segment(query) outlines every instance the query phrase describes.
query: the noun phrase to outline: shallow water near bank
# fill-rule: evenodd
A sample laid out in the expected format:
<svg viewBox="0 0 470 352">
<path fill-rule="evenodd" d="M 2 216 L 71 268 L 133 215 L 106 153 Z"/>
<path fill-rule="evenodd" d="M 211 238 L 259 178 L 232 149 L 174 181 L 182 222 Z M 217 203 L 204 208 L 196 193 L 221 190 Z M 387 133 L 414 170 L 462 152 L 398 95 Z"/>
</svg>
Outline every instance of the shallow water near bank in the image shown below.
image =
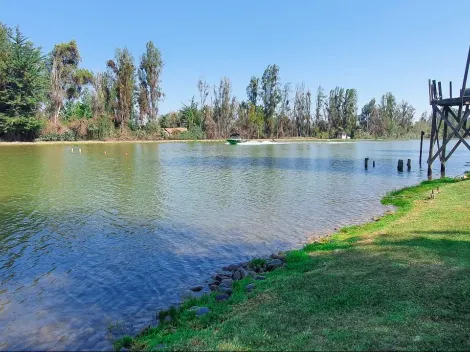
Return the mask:
<svg viewBox="0 0 470 352">
<path fill-rule="evenodd" d="M 298 247 L 313 234 L 325 234 L 337 227 L 364 222 L 385 211 L 379 200 L 387 191 L 416 183 L 426 178 L 426 170 L 418 168 L 419 141 L 394 141 L 396 142 L 292 143 L 233 146 L 222 143 L 104 144 L 75 145 L 51 145 L 0 147 L 0 350 L 21 349 L 110 349 L 110 332 L 117 328 L 132 334 L 155 321 L 155 311 L 179 300 L 183 291 L 206 280 L 211 273 L 225 265 L 282 250 Z M 461 146 L 448 162 L 448 176 L 457 176 L 470 168 L 470 154 Z M 412 172 L 397 173 L 396 166 L 398 158 L 412 158 Z M 364 170 L 364 157 L 370 157 L 369 170 Z"/>
</svg>

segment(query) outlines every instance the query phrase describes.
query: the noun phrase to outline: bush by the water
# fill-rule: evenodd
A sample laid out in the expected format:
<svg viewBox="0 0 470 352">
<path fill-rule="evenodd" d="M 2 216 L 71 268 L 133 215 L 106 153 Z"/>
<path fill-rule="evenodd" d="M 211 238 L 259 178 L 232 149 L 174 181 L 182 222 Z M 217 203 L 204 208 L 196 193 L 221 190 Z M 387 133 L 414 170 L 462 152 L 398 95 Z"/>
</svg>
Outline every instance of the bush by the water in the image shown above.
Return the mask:
<svg viewBox="0 0 470 352">
<path fill-rule="evenodd" d="M 0 138 L 7 140 L 17 140 L 22 141 L 33 140 L 38 137 L 42 128 L 44 124 L 42 120 L 34 117 L 26 117 L 22 116 L 16 117 L 10 117 L 0 114 Z"/>
<path fill-rule="evenodd" d="M 199 126 L 195 126 L 189 130 L 178 134 L 174 137 L 171 138 L 173 139 L 186 140 L 200 140 L 205 139 L 205 134 L 201 127 Z"/>
</svg>

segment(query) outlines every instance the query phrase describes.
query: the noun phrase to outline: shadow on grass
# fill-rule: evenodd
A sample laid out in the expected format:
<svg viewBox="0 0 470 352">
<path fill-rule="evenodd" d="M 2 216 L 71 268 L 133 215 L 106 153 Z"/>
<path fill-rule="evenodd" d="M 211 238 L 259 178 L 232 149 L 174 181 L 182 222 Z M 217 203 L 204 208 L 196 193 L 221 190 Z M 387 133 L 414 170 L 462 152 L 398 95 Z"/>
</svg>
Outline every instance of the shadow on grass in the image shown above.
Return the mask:
<svg viewBox="0 0 470 352">
<path fill-rule="evenodd" d="M 455 231 L 447 230 L 441 230 L 437 231 L 413 231 L 413 234 L 433 235 L 470 235 L 470 231 L 463 231 L 459 230 Z"/>
</svg>

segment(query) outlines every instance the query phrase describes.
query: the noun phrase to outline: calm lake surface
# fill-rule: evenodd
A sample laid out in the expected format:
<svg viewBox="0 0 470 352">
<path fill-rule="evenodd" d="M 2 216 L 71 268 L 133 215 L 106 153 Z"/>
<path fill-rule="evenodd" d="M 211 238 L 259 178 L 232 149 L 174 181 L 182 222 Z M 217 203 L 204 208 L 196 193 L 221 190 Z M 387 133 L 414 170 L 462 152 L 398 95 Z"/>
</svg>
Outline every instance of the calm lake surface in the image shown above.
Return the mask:
<svg viewBox="0 0 470 352">
<path fill-rule="evenodd" d="M 311 235 L 331 232 L 336 227 L 363 222 L 385 211 L 378 201 L 387 191 L 416 183 L 426 178 L 426 170 L 418 168 L 419 141 L 396 141 L 390 142 L 310 143 L 233 146 L 217 143 L 115 144 L 76 145 L 74 153 L 67 145 L 0 146 L 0 350 L 22 349 L 110 349 L 109 326 L 132 334 L 155 321 L 155 311 L 178 301 L 185 290 L 208 279 L 211 273 L 225 265 L 282 250 L 298 247 Z M 448 176 L 455 176 L 469 169 L 470 154 L 461 146 L 448 163 Z M 398 158 L 412 158 L 412 172 L 397 173 L 396 166 Z M 371 158 L 369 170 L 364 170 L 364 157 Z"/>
</svg>

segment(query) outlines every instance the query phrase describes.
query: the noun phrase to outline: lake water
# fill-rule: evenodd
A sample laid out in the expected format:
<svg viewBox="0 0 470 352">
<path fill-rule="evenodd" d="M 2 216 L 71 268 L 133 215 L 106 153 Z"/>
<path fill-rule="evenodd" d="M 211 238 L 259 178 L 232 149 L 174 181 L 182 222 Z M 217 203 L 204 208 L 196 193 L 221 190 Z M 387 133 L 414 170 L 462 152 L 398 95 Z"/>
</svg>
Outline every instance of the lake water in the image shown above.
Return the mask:
<svg viewBox="0 0 470 352">
<path fill-rule="evenodd" d="M 183 291 L 208 279 L 210 274 L 225 265 L 282 250 L 299 247 L 309 236 L 329 233 L 336 227 L 363 222 L 385 211 L 378 201 L 387 191 L 416 183 L 426 178 L 426 170 L 418 168 L 419 141 L 312 143 L 232 146 L 221 143 L 107 144 L 76 145 L 73 153 L 68 145 L 12 146 L 0 147 L 0 349 L 110 349 L 110 325 L 133 334 L 146 325 L 155 323 L 155 312 L 179 300 Z M 461 146 L 448 163 L 448 176 L 456 176 L 469 168 L 470 154 Z M 398 158 L 412 158 L 412 172 L 397 173 L 396 166 Z M 369 171 L 364 170 L 364 157 L 370 157 Z"/>
</svg>

